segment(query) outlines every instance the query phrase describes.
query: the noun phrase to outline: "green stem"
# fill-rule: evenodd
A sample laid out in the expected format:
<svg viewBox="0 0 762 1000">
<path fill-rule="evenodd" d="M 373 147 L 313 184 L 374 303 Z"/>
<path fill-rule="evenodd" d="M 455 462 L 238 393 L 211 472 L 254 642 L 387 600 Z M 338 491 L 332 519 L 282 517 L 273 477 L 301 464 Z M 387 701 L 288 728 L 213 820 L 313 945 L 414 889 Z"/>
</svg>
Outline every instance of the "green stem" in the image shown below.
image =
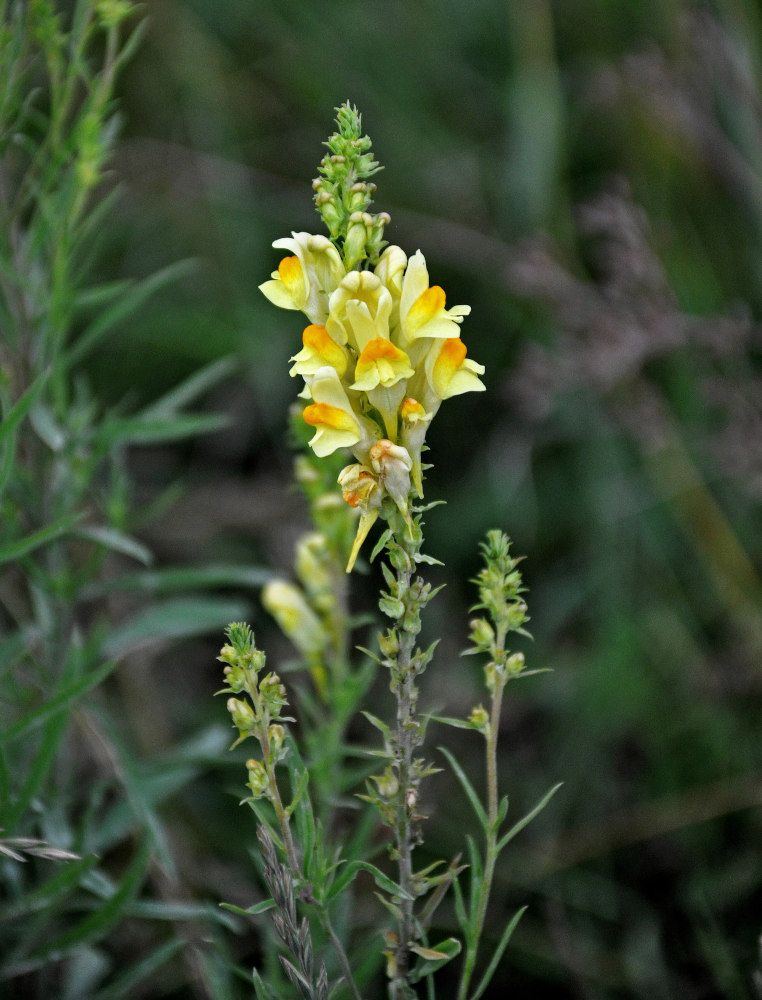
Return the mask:
<svg viewBox="0 0 762 1000">
<path fill-rule="evenodd" d="M 457 1000 L 466 1000 L 470 983 L 476 963 L 479 945 L 485 921 L 498 854 L 497 848 L 499 811 L 497 750 L 498 734 L 505 681 L 500 677 L 496 682 L 492 700 L 489 729 L 486 735 L 485 749 L 488 823 L 485 833 L 485 856 L 483 877 L 479 886 L 475 909 L 471 914 L 471 920 L 466 947 L 466 952 Z M 498 639 L 501 648 L 504 644 L 504 635 Z"/>
<path fill-rule="evenodd" d="M 398 857 L 398 883 L 405 894 L 399 904 L 398 938 L 395 953 L 394 976 L 390 984 L 391 1000 L 411 1000 L 415 995 L 409 983 L 410 950 L 414 925 L 413 851 L 416 840 L 413 824 L 413 816 L 416 806 L 416 794 L 412 779 L 414 754 L 419 742 L 419 726 L 416 719 L 417 689 L 415 685 L 416 671 L 413 662 L 415 644 L 420 628 L 420 589 L 413 578 L 417 556 L 422 540 L 419 529 L 412 539 L 408 528 L 400 519 L 394 538 L 407 557 L 403 566 L 397 570 L 398 595 L 403 595 L 404 611 L 398 624 L 399 648 L 393 673 L 393 689 L 397 698 L 395 748 L 395 761 L 398 783 L 395 823 L 395 838 Z"/>
</svg>

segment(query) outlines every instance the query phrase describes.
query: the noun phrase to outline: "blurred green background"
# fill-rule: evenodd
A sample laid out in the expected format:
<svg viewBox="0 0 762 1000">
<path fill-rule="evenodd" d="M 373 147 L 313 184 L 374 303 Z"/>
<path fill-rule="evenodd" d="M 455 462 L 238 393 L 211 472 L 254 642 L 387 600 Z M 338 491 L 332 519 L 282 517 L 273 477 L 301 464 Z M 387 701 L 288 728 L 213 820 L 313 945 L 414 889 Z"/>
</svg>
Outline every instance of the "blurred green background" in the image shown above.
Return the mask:
<svg viewBox="0 0 762 1000">
<path fill-rule="evenodd" d="M 493 996 L 568 998 L 752 998 L 762 920 L 762 360 L 762 80 L 762 18 L 752 0 L 694 4 L 673 0 L 374 0 L 157 0 L 147 5 L 150 31 L 119 84 L 123 132 L 113 170 L 124 192 L 100 246 L 103 277 L 138 277 L 184 257 L 196 261 L 192 274 L 158 296 L 92 359 L 87 370 L 105 401 L 146 401 L 208 361 L 233 354 L 236 372 L 208 400 L 209 410 L 228 412 L 230 427 L 178 449 L 156 449 L 133 457 L 140 504 L 168 497 L 166 513 L 145 522 L 144 537 L 166 562 L 196 565 L 223 560 L 286 570 L 306 513 L 292 487 L 286 416 L 297 390 L 286 369 L 303 329 L 298 316 L 274 309 L 256 289 L 280 259 L 270 243 L 293 230 L 319 231 L 310 185 L 338 103 L 355 102 L 382 164 L 375 206 L 393 217 L 386 236 L 410 252 L 420 248 L 450 304 L 472 304 L 463 332 L 471 357 L 486 365 L 487 393 L 448 401 L 432 428 L 427 498 L 448 501 L 428 516 L 428 550 L 446 563 L 448 587 L 432 606 L 428 629 L 445 640 L 427 678 L 427 703 L 461 713 L 481 698 L 479 668 L 456 654 L 465 645 L 478 541 L 492 525 L 507 530 L 525 561 L 534 642 L 527 650 L 532 665 L 553 670 L 510 688 L 502 735 L 503 779 L 517 817 L 557 780 L 565 786 L 506 854 L 490 927 L 498 927 L 524 901 L 531 903 L 493 986 Z M 174 892 L 249 905 L 258 897 L 248 851 L 255 843 L 253 824 L 234 802 L 244 782 L 240 764 L 213 763 L 172 806 L 166 821 L 185 864 Z M 125 722 L 151 756 L 224 719 L 215 638 L 139 654 L 121 672 Z M 431 853 L 461 849 L 460 792 L 440 775 L 430 791 Z M 290 655 L 249 590 L 259 645 Z M 257 959 L 256 931 L 249 927 L 227 944 L 243 963 Z M 202 987 L 158 987 L 155 996 L 204 995 Z M 368 606 L 375 581 L 359 578 L 357 604 Z"/>
</svg>

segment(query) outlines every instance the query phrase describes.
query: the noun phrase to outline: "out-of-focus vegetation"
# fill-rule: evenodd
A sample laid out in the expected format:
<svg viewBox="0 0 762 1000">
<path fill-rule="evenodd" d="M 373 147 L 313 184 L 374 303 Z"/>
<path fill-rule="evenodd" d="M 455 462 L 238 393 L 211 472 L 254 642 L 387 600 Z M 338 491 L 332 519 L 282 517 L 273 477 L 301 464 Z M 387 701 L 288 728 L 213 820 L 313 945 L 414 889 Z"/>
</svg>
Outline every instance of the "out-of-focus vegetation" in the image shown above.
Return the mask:
<svg viewBox="0 0 762 1000">
<path fill-rule="evenodd" d="M 559 779 L 565 786 L 504 857 L 491 925 L 496 930 L 528 895 L 532 900 L 492 988 L 520 998 L 753 998 L 762 920 L 762 335 L 762 16 L 752 0 L 692 4 L 678 0 L 485 0 L 481 4 L 350 0 L 163 0 L 148 6 L 148 34 L 117 84 L 122 131 L 113 164 L 122 196 L 99 232 L 99 278 L 141 280 L 179 259 L 194 258 L 194 272 L 154 297 L 81 363 L 102 404 L 137 409 L 210 361 L 234 355 L 237 369 L 208 404 L 230 415 L 229 429 L 182 445 L 129 454 L 138 503 L 165 497 L 168 513 L 144 527 L 141 537 L 165 561 L 187 566 L 287 566 L 304 513 L 291 487 L 286 414 L 296 390 L 286 371 L 302 330 L 297 318 L 273 311 L 257 290 L 279 258 L 269 245 L 289 228 L 318 231 L 309 185 L 336 105 L 348 98 L 359 107 L 382 163 L 375 208 L 391 213 L 388 239 L 424 251 L 432 279 L 474 309 L 464 329 L 471 355 L 487 366 L 488 393 L 456 399 L 433 426 L 427 496 L 448 501 L 428 516 L 428 549 L 448 565 L 448 588 L 431 607 L 429 629 L 444 636 L 426 696 L 444 710 L 471 703 L 480 679 L 457 653 L 464 646 L 478 540 L 489 526 L 505 528 L 523 553 L 533 616 L 530 662 L 554 670 L 515 687 L 505 713 L 503 770 L 518 815 Z M 142 647 L 119 668 L 111 707 L 142 764 L 124 779 L 160 782 L 162 764 L 189 740 L 190 781 L 156 794 L 148 814 L 174 863 L 153 868 L 163 901 L 255 903 L 254 837 L 240 809 L 241 761 L 216 757 L 218 635 L 204 642 Z M 178 931 L 181 908 L 157 922 L 157 936 L 126 924 L 120 932 L 131 957 L 182 942 L 186 961 L 167 962 L 131 995 L 153 998 L 221 996 L 220 933 L 199 912 Z M 458 790 L 441 774 L 428 809 L 439 855 L 458 845 Z M 257 929 L 240 923 L 223 941 L 244 970 L 258 959 Z M 287 655 L 263 613 L 252 622 L 272 661 Z M 253 598 L 226 574 L 229 596 Z M 156 594 L 156 578 L 135 585 Z"/>
</svg>

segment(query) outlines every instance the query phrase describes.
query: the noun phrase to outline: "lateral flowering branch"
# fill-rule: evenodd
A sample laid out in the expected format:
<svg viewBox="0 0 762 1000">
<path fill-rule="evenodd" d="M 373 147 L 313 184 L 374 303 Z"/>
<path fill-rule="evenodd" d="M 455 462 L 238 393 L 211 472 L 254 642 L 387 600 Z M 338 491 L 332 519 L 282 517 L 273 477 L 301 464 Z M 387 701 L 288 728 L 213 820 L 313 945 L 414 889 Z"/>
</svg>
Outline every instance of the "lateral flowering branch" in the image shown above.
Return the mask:
<svg viewBox="0 0 762 1000">
<path fill-rule="evenodd" d="M 412 534 L 411 497 L 423 498 L 423 453 L 428 427 L 445 399 L 470 391 L 483 391 L 483 366 L 470 359 L 460 335 L 462 320 L 471 313 L 468 305 L 447 306 L 444 288 L 431 284 L 424 255 L 418 250 L 410 257 L 398 246 L 386 244 L 382 237 L 389 215 L 369 213 L 374 185 L 367 180 L 381 168 L 372 157 L 370 139 L 362 134 L 360 114 L 347 103 L 337 110 L 338 131 L 326 142 L 329 152 L 319 166 L 320 175 L 313 183 L 316 205 L 331 237 L 298 232 L 274 242 L 274 247 L 290 251 L 260 290 L 275 306 L 302 312 L 309 321 L 302 334 L 302 349 L 292 357 L 291 375 L 303 378 L 304 421 L 316 430 L 309 444 L 319 457 L 347 447 L 357 461 L 345 467 L 337 478 L 345 501 L 361 512 L 356 537 L 346 568 L 350 572 L 370 528 L 380 515 L 388 521 L 392 506 L 398 509 Z"/>
</svg>

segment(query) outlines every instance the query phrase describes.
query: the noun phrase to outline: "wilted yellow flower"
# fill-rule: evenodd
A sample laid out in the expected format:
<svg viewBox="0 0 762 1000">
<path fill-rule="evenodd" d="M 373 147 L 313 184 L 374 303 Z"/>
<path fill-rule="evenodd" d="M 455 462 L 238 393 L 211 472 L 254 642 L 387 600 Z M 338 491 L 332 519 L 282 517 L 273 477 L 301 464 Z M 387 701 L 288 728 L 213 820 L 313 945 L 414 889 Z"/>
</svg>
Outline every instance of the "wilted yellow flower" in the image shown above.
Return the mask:
<svg viewBox="0 0 762 1000">
<path fill-rule="evenodd" d="M 410 473 L 412 469 L 412 461 L 409 454 L 405 448 L 397 445 L 387 439 L 381 439 L 368 451 L 372 467 L 378 476 L 379 482 L 394 501 L 412 532 L 412 524 L 408 509 L 408 498 L 410 491 Z"/>
<path fill-rule="evenodd" d="M 371 527 L 377 518 L 384 494 L 384 490 L 374 472 L 361 464 L 357 463 L 345 467 L 338 476 L 338 480 L 344 500 L 351 506 L 360 510 L 361 514 L 356 535 L 345 572 L 350 572 L 353 567 L 360 549 Z"/>
</svg>

